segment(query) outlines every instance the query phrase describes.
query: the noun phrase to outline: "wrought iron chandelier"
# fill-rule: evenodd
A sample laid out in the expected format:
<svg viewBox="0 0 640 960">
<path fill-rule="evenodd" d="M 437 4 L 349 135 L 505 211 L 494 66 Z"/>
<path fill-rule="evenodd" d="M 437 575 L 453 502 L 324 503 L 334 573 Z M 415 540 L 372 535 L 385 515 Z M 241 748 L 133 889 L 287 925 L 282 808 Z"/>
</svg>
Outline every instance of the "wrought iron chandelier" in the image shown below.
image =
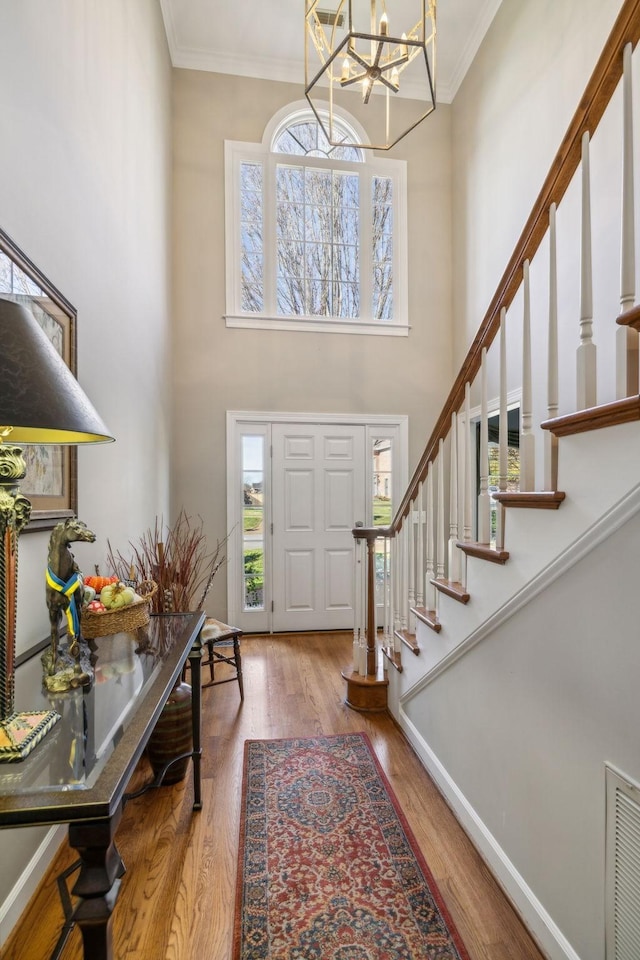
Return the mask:
<svg viewBox="0 0 640 960">
<path fill-rule="evenodd" d="M 373 106 L 367 111 L 366 124 L 369 140 L 358 144 L 361 148 L 388 150 L 411 131 L 435 109 L 435 60 L 436 0 L 305 0 L 305 94 L 331 145 L 340 145 L 343 137 L 334 122 L 335 108 L 342 108 L 357 115 L 356 103 Z"/>
</svg>

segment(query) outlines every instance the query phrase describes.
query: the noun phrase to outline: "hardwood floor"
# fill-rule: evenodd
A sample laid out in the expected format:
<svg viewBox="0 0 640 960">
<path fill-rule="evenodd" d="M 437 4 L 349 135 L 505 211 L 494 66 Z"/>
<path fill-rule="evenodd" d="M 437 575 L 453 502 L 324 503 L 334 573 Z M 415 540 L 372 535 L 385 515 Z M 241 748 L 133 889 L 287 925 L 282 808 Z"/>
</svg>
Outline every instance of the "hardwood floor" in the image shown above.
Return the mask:
<svg viewBox="0 0 640 960">
<path fill-rule="evenodd" d="M 244 739 L 316 735 L 366 730 L 473 960 L 544 960 L 540 953 L 394 722 L 387 714 L 363 715 L 344 705 L 345 685 L 340 672 L 351 661 L 351 637 L 347 634 L 308 634 L 242 638 L 246 701 L 241 705 L 236 682 L 203 690 L 203 811 L 193 814 L 190 775 L 180 784 L 150 792 L 126 805 L 116 842 L 127 867 L 113 919 L 114 956 L 119 960 L 226 960 L 231 954 Z M 0 956 L 5 960 L 49 960 L 63 920 L 54 876 L 75 860 L 66 843 Z M 74 930 L 61 956 L 65 960 L 81 958 L 80 934 Z M 144 763 L 133 778 L 137 782 L 149 774 Z"/>
</svg>

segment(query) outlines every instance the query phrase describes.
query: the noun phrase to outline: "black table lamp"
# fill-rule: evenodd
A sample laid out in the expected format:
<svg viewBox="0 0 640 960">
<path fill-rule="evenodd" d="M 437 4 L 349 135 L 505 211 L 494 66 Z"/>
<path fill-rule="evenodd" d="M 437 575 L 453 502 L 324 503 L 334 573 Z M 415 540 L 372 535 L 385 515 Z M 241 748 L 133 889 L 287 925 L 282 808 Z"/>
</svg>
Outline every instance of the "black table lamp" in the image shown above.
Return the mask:
<svg viewBox="0 0 640 960">
<path fill-rule="evenodd" d="M 2 540 L 0 547 L 0 762 L 21 760 L 31 751 L 59 718 L 54 711 L 34 711 L 16 713 L 14 707 L 17 592 L 17 543 L 19 534 L 29 521 L 31 506 L 27 498 L 20 494 L 18 484 L 24 478 L 26 467 L 20 444 L 46 444 L 67 445 L 113 441 L 112 437 L 69 369 L 46 336 L 29 310 L 14 301 L 0 298 L 0 536 Z"/>
</svg>

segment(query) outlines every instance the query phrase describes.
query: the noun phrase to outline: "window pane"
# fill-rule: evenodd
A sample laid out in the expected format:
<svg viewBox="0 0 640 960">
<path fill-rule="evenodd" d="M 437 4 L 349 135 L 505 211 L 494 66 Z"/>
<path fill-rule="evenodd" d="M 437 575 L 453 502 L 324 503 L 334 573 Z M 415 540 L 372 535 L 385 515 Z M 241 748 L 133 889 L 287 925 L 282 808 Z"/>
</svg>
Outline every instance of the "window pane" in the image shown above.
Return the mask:
<svg viewBox="0 0 640 960">
<path fill-rule="evenodd" d="M 373 440 L 373 491 L 372 510 L 373 526 L 390 526 L 393 514 L 392 487 L 392 440 L 387 438 Z"/>
<path fill-rule="evenodd" d="M 329 279 L 331 272 L 332 252 L 330 244 L 310 243 L 306 245 L 306 256 L 305 260 L 306 268 L 306 273 L 309 279 Z"/>
<path fill-rule="evenodd" d="M 278 279 L 277 288 L 277 307 L 279 315 L 291 315 L 300 316 L 306 313 L 305 283 L 304 278 L 283 277 Z"/>
<path fill-rule="evenodd" d="M 318 146 L 318 126 L 316 121 L 305 121 L 294 124 L 289 127 L 289 131 L 298 144 L 300 148 L 299 152 L 304 154 L 309 151 L 316 150 Z"/>
<path fill-rule="evenodd" d="M 263 248 L 263 242 L 261 225 L 252 223 L 243 223 L 241 226 L 241 240 L 243 252 L 250 254 L 260 253 Z"/>
<path fill-rule="evenodd" d="M 288 201 L 300 203 L 304 202 L 304 170 L 299 167 L 293 167 L 278 165 L 276 169 L 276 195 L 278 201 Z"/>
<path fill-rule="evenodd" d="M 305 210 L 304 205 L 295 203 L 284 202 L 277 205 L 277 235 L 279 239 L 290 240 L 304 240 L 304 216 Z"/>
<path fill-rule="evenodd" d="M 245 548 L 244 557 L 244 610 L 264 610 L 264 550 L 260 548 L 251 548 Z"/>
<path fill-rule="evenodd" d="M 359 288 L 358 284 L 350 283 L 336 283 L 334 286 L 334 292 L 333 315 L 337 317 L 352 319 L 359 317 Z"/>
<path fill-rule="evenodd" d="M 250 312 L 262 312 L 264 308 L 264 302 L 262 286 L 254 284 L 243 284 L 242 291 L 242 297 L 241 306 L 242 310 Z"/>
<path fill-rule="evenodd" d="M 359 241 L 359 211 L 355 209 L 343 207 L 336 207 L 334 211 L 334 229 L 336 241 L 351 242 L 357 248 Z"/>
<path fill-rule="evenodd" d="M 375 263 L 392 263 L 393 247 L 393 240 L 391 236 L 388 236 L 379 236 L 375 239 L 374 244 L 373 257 Z"/>
<path fill-rule="evenodd" d="M 307 205 L 305 208 L 305 239 L 308 241 L 331 241 L 331 212 L 329 207 L 323 207 L 311 206 Z"/>
<path fill-rule="evenodd" d="M 243 435 L 242 440 L 242 467 L 243 489 L 242 529 L 243 551 L 243 601 L 245 610 L 256 609 L 264 609 L 264 436 Z"/>
<path fill-rule="evenodd" d="M 261 222 L 262 206 L 262 197 L 260 193 L 252 190 L 245 190 L 241 195 L 241 204 L 240 215 L 242 221 Z"/>
<path fill-rule="evenodd" d="M 353 162 L 363 162 L 364 158 L 360 149 L 349 146 L 337 146 L 330 149 L 328 155 L 337 159 Z"/>
<path fill-rule="evenodd" d="M 328 281 L 307 281 L 306 289 L 307 291 L 307 310 L 310 315 L 315 316 L 331 316 L 330 301 L 330 285 Z"/>
<path fill-rule="evenodd" d="M 334 250 L 335 257 L 334 266 L 334 274 L 333 279 L 337 281 L 341 280 L 348 281 L 355 283 L 359 282 L 359 264 L 356 246 L 337 245 Z"/>
<path fill-rule="evenodd" d="M 306 175 L 305 188 L 306 186 L 305 199 L 306 203 L 311 206 L 325 206 L 327 207 L 331 205 L 332 175 L 331 171 L 306 170 Z"/>
<path fill-rule="evenodd" d="M 264 277 L 263 258 L 264 248 L 262 192 L 263 169 L 261 164 L 242 162 L 240 169 L 241 193 L 240 198 L 241 292 L 241 309 L 250 312 L 261 312 L 264 308 Z"/>
<path fill-rule="evenodd" d="M 330 157 L 353 162 L 363 162 L 364 158 L 361 149 L 351 145 L 352 135 L 348 128 L 340 123 L 339 119 L 335 118 L 333 127 L 334 141 L 341 140 L 338 145 L 332 146 L 327 139 L 321 125 L 314 118 L 292 123 L 275 138 L 272 145 L 273 152 L 304 156 L 313 155 Z"/>
<path fill-rule="evenodd" d="M 334 202 L 338 205 L 345 207 L 350 207 L 357 211 L 359 208 L 359 176 L 350 174 L 336 173 L 334 177 L 333 184 L 335 197 Z"/>
<path fill-rule="evenodd" d="M 392 270 L 393 258 L 392 238 L 393 222 L 393 195 L 391 179 L 386 177 L 374 177 L 372 185 L 372 265 L 373 269 L 372 310 L 375 319 L 388 321 L 393 319 L 393 274 Z"/>
<path fill-rule="evenodd" d="M 241 189 L 242 193 L 252 190 L 261 193 L 263 184 L 262 171 L 262 163 L 255 163 L 243 162 L 241 165 Z"/>
<path fill-rule="evenodd" d="M 277 247 L 277 269 L 279 277 L 292 276 L 301 276 L 303 271 L 304 245 L 302 242 L 287 241 L 279 240 Z"/>
</svg>

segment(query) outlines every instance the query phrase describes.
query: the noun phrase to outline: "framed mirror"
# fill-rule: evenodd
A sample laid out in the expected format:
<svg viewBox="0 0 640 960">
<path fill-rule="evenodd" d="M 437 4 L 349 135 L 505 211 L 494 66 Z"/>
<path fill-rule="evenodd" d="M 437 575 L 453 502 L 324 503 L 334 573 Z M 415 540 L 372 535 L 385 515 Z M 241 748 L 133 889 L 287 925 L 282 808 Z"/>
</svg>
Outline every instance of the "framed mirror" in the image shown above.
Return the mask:
<svg viewBox="0 0 640 960">
<path fill-rule="evenodd" d="M 76 310 L 17 246 L 0 227 L 0 297 L 18 302 L 29 309 L 75 376 L 76 372 Z M 21 492 L 32 502 L 31 520 L 22 533 L 51 529 L 62 519 L 77 514 L 77 451 L 75 446 L 25 445 L 23 451 L 27 466 L 26 476 L 20 485 Z"/>
</svg>

